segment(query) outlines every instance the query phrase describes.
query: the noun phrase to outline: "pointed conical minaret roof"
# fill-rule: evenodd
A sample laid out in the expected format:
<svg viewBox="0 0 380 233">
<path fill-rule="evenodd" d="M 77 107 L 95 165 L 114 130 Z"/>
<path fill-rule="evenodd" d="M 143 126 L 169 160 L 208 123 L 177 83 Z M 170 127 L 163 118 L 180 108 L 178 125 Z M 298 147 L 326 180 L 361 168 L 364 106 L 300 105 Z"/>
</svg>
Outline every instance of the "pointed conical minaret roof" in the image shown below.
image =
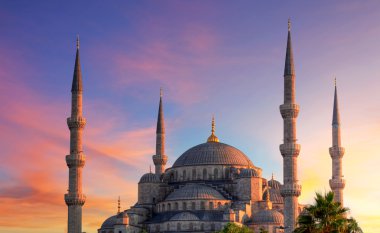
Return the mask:
<svg viewBox="0 0 380 233">
<path fill-rule="evenodd" d="M 335 88 L 334 99 L 333 116 L 332 125 L 340 125 L 340 117 L 338 103 L 337 88 L 336 81 L 336 77 L 335 80 Z"/>
<path fill-rule="evenodd" d="M 76 53 L 76 57 L 74 70 L 72 86 L 71 92 L 82 92 L 82 77 L 80 65 L 79 47 L 79 36 L 77 36 L 77 40 L 76 44 L 77 48 Z"/>
<path fill-rule="evenodd" d="M 160 90 L 160 94 L 159 109 L 158 113 L 157 126 L 156 133 L 161 134 L 165 133 L 164 116 L 163 112 L 162 97 L 163 96 L 162 87 Z"/>
<path fill-rule="evenodd" d="M 295 75 L 294 61 L 293 56 L 292 46 L 291 39 L 291 23 L 289 18 L 288 20 L 288 36 L 287 41 L 286 58 L 285 63 L 284 76 L 289 75 Z"/>
</svg>

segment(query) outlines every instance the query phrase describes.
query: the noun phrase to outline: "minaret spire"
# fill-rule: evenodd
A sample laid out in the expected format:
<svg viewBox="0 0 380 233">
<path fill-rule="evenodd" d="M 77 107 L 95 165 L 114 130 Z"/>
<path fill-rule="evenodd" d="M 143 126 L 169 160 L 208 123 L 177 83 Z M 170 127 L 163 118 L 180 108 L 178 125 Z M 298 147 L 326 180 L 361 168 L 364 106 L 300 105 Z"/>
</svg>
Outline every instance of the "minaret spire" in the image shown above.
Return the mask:
<svg viewBox="0 0 380 233">
<path fill-rule="evenodd" d="M 280 145 L 280 151 L 283 158 L 284 180 L 284 184 L 281 188 L 281 194 L 284 198 L 284 221 L 285 233 L 292 233 L 295 227 L 298 214 L 298 197 L 301 193 L 301 185 L 298 184 L 297 169 L 297 158 L 299 154 L 301 146 L 297 144 L 296 131 L 296 121 L 299 111 L 299 106 L 295 101 L 295 73 L 293 53 L 292 48 L 290 27 L 291 25 L 290 20 L 288 20 L 288 32 L 286 53 L 284 75 L 284 104 L 280 105 L 280 110 L 283 120 L 284 129 L 283 134 L 283 144 Z"/>
<path fill-rule="evenodd" d="M 167 157 L 165 154 L 165 127 L 164 120 L 163 105 L 162 101 L 163 97 L 163 92 L 161 87 L 160 90 L 160 95 L 159 106 L 157 123 L 156 134 L 156 153 L 153 157 L 153 161 L 155 166 L 155 174 L 160 175 L 165 172 L 165 166 L 167 162 Z"/>
<path fill-rule="evenodd" d="M 70 154 L 66 156 L 66 162 L 69 169 L 69 186 L 68 193 L 64 195 L 66 204 L 68 207 L 68 233 L 82 233 L 82 206 L 84 205 L 86 198 L 82 191 L 82 172 L 85 162 L 85 156 L 83 152 L 82 139 L 82 135 L 86 120 L 82 115 L 82 94 L 83 90 L 82 85 L 82 76 L 80 67 L 79 50 L 79 39 L 77 39 L 77 45 L 74 72 L 71 93 L 72 91 L 71 106 L 71 117 L 67 118 L 67 122 L 70 133 Z"/>
<path fill-rule="evenodd" d="M 329 181 L 330 187 L 334 193 L 334 201 L 339 202 L 343 207 L 343 190 L 345 186 L 345 181 L 342 174 L 342 159 L 344 155 L 345 149 L 341 145 L 340 117 L 338 103 L 336 79 L 335 80 L 334 103 L 333 109 L 332 130 L 332 147 L 329 148 L 329 152 L 332 159 L 332 177 Z"/>
</svg>

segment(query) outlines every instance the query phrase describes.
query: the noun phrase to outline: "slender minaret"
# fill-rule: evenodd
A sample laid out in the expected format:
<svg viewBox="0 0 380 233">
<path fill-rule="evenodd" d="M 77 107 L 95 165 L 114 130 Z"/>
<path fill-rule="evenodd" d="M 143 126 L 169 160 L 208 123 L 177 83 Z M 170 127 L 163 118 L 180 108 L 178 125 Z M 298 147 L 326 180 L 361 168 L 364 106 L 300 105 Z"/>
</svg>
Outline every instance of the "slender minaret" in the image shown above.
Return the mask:
<svg viewBox="0 0 380 233">
<path fill-rule="evenodd" d="M 330 187 L 334 193 L 334 201 L 339 202 L 343 207 L 343 190 L 345 186 L 345 181 L 342 174 L 342 158 L 345 151 L 344 147 L 341 147 L 341 142 L 340 121 L 340 117 L 338 105 L 338 101 L 336 81 L 335 79 L 334 107 L 333 108 L 332 131 L 332 147 L 329 148 L 329 152 L 332 159 L 332 179 L 329 180 Z"/>
<path fill-rule="evenodd" d="M 155 174 L 159 175 L 163 174 L 165 170 L 165 166 L 167 162 L 167 157 L 165 154 L 165 130 L 164 119 L 162 101 L 162 89 L 160 89 L 160 96 L 159 107 L 157 123 L 156 136 L 156 153 L 153 157 L 153 161 L 155 166 Z"/>
<path fill-rule="evenodd" d="M 117 214 L 120 214 L 121 206 L 120 195 L 118 198 L 118 209 Z"/>
<path fill-rule="evenodd" d="M 70 133 L 70 154 L 66 156 L 66 162 L 69 169 L 69 187 L 68 192 L 65 196 L 65 201 L 68 207 L 68 233 L 82 233 L 82 206 L 84 205 L 86 197 L 82 192 L 82 169 L 85 163 L 85 155 L 83 154 L 82 141 L 82 135 L 83 129 L 86 123 L 86 119 L 82 115 L 82 78 L 80 66 L 79 49 L 79 37 L 77 37 L 77 43 L 76 58 L 73 79 L 71 93 L 72 91 L 72 96 L 71 117 L 67 118 L 67 122 Z"/>
<path fill-rule="evenodd" d="M 301 193 L 301 185 L 298 184 L 297 171 L 297 158 L 299 154 L 301 146 L 297 144 L 296 133 L 296 121 L 299 111 L 299 106 L 295 101 L 295 75 L 294 62 L 291 42 L 290 25 L 291 27 L 290 20 L 288 22 L 288 32 L 286 56 L 284 74 L 284 104 L 280 105 L 280 111 L 283 119 L 284 129 L 283 144 L 280 145 L 280 151 L 283 158 L 283 169 L 284 183 L 281 189 L 281 194 L 284 198 L 284 223 L 285 233 L 292 233 L 295 227 L 298 214 L 298 197 Z"/>
</svg>

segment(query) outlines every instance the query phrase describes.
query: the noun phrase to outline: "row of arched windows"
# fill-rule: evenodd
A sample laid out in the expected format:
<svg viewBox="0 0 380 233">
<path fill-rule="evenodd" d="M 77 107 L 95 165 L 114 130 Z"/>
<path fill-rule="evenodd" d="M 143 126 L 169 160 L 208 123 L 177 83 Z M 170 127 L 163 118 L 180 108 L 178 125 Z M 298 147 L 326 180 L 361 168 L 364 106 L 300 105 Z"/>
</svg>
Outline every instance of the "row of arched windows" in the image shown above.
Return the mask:
<svg viewBox="0 0 380 233">
<path fill-rule="evenodd" d="M 182 181 L 191 180 L 195 180 L 222 179 L 226 179 L 230 178 L 230 169 L 228 168 L 225 169 L 224 172 L 220 171 L 222 169 L 214 168 L 212 173 L 209 173 L 207 168 L 203 168 L 202 173 L 197 173 L 197 168 L 196 170 L 195 168 L 191 170 L 191 173 L 187 173 L 187 170 L 183 170 L 180 175 L 176 169 L 170 176 L 170 181 Z"/>
<path fill-rule="evenodd" d="M 196 210 L 196 202 L 184 202 L 180 203 L 176 202 L 171 202 L 167 203 L 157 204 L 157 211 L 160 212 L 170 211 L 185 210 Z M 200 210 L 205 210 L 206 208 L 206 203 L 205 201 L 201 201 L 200 204 Z M 209 202 L 208 205 L 208 209 L 210 210 L 214 210 L 215 207 L 214 202 Z M 218 209 L 222 208 L 222 204 L 221 202 L 217 202 L 216 205 L 217 209 Z"/>
<path fill-rule="evenodd" d="M 201 231 L 205 230 L 205 226 L 202 222 L 199 226 L 200 229 L 194 229 L 194 223 L 189 223 L 188 227 L 184 227 L 179 221 L 178 223 L 174 225 L 170 225 L 168 222 L 166 225 L 166 229 L 160 229 L 165 227 L 165 225 L 163 225 L 164 227 L 159 226 L 161 225 L 152 226 L 152 231 L 157 232 L 165 231 L 170 231 L 191 230 L 189 231 L 197 230 L 201 230 Z M 210 229 L 211 231 L 215 231 L 215 224 L 213 223 L 210 224 Z M 174 229 L 175 228 L 177 229 Z"/>
</svg>

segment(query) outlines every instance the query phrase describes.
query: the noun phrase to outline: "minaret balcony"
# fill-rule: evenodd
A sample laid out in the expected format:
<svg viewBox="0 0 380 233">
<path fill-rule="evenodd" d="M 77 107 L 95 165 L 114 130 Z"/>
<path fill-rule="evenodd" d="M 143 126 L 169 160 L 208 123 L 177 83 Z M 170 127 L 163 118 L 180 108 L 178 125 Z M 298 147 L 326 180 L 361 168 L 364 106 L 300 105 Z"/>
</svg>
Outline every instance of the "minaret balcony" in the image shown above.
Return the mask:
<svg viewBox="0 0 380 233">
<path fill-rule="evenodd" d="M 74 205 L 78 205 L 83 206 L 86 200 L 86 196 L 84 194 L 80 194 L 76 193 L 77 194 L 68 193 L 64 195 L 64 197 L 65 201 L 68 206 Z"/>
<path fill-rule="evenodd" d="M 329 151 L 331 158 L 335 159 L 336 158 L 342 158 L 345 152 L 345 148 L 343 147 L 338 146 L 334 146 L 329 148 Z"/>
<path fill-rule="evenodd" d="M 300 108 L 298 104 L 283 104 L 281 105 L 280 106 L 280 111 L 283 119 L 290 118 L 297 118 L 299 111 Z"/>
<path fill-rule="evenodd" d="M 290 196 L 296 196 L 296 197 L 300 196 L 302 188 L 302 186 L 296 183 L 291 183 L 289 184 L 285 184 L 281 186 L 280 191 L 280 192 L 283 197 Z"/>
<path fill-rule="evenodd" d="M 67 124 L 70 130 L 73 129 L 83 129 L 86 124 L 86 119 L 83 117 L 70 117 L 68 118 L 67 119 Z"/>
<path fill-rule="evenodd" d="M 66 162 L 68 167 L 83 167 L 85 164 L 85 155 L 81 152 L 77 153 L 71 154 L 70 155 L 66 155 Z"/>
<path fill-rule="evenodd" d="M 344 189 L 345 187 L 345 183 L 346 183 L 345 179 L 330 179 L 329 181 L 330 187 L 332 190 L 337 189 Z"/>
<path fill-rule="evenodd" d="M 168 157 L 165 155 L 154 155 L 152 156 L 154 164 L 157 165 L 166 165 Z"/>
<path fill-rule="evenodd" d="M 285 157 L 296 157 L 298 156 L 300 152 L 301 146 L 300 144 L 292 143 L 285 143 L 280 145 L 280 151 L 282 156 Z"/>
</svg>

